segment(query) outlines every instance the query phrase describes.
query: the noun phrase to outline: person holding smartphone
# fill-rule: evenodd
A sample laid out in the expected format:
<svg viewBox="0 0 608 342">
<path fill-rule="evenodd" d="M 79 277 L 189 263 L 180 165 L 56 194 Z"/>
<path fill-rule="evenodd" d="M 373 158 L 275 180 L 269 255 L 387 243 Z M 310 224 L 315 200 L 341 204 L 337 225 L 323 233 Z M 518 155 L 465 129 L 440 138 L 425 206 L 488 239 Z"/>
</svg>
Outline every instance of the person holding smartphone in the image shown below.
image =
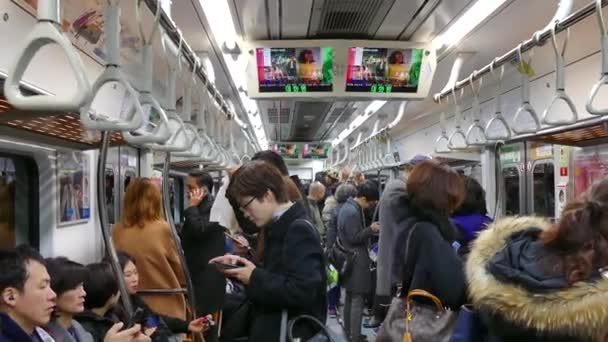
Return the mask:
<svg viewBox="0 0 608 342">
<path fill-rule="evenodd" d="M 208 264 L 212 258 L 223 255 L 225 251 L 225 241 L 224 228 L 216 222 L 210 222 L 210 215 L 214 200 L 212 193 L 214 183 L 212 177 L 207 173 L 202 171 L 189 174 L 186 181 L 189 201 L 189 207 L 184 211 L 185 220 L 181 233 L 181 240 L 188 268 L 192 278 L 196 300 L 196 311 L 199 316 L 218 313 L 224 305 L 226 281 L 222 274 L 214 267 Z M 207 342 L 217 341 L 217 327 L 213 327 L 204 334 Z"/>
</svg>

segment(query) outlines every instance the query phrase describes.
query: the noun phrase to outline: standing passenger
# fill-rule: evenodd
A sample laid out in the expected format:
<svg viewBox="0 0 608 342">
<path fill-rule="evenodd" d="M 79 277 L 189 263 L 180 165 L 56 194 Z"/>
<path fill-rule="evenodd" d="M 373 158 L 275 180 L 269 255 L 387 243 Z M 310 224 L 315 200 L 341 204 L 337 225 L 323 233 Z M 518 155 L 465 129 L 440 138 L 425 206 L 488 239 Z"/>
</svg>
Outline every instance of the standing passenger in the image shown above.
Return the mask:
<svg viewBox="0 0 608 342">
<path fill-rule="evenodd" d="M 326 232 L 325 226 L 321 217 L 318 206 L 318 202 L 323 200 L 326 191 L 324 185 L 319 182 L 313 182 L 310 187 L 308 197 L 308 204 L 311 214 L 311 218 L 313 223 L 317 229 L 321 237 L 322 241 L 324 241 Z"/>
<path fill-rule="evenodd" d="M 192 277 L 196 300 L 197 314 L 201 316 L 217 313 L 222 307 L 224 303 L 226 281 L 222 274 L 214 267 L 208 264 L 211 259 L 218 256 L 224 255 L 225 241 L 224 228 L 215 222 L 210 222 L 210 215 L 214 200 L 212 193 L 213 185 L 213 179 L 207 172 L 198 172 L 189 174 L 186 182 L 190 204 L 189 208 L 185 210 L 185 220 L 181 235 L 183 248 L 188 268 Z M 207 342 L 215 341 L 212 336 L 217 337 L 216 329 L 211 329 L 207 334 L 209 338 Z"/>
<path fill-rule="evenodd" d="M 459 255 L 467 255 L 472 241 L 476 238 L 480 231 L 486 228 L 493 220 L 487 215 L 485 192 L 481 185 L 473 178 L 466 176 L 465 179 L 466 194 L 463 202 L 460 206 L 454 213 L 451 219 L 460 232 L 461 236 Z"/>
<path fill-rule="evenodd" d="M 247 259 L 232 255 L 217 258 L 211 262 L 238 264 L 242 267 L 224 270 L 226 276 L 237 280 L 245 284 L 247 297 L 253 304 L 249 333 L 249 341 L 278 342 L 279 338 L 282 311 L 287 310 L 290 319 L 303 314 L 312 315 L 324 323 L 326 316 L 326 272 L 323 255 L 318 234 L 308 219 L 303 204 L 290 201 L 286 191 L 285 179 L 273 165 L 259 161 L 252 161 L 242 166 L 234 173 L 227 191 L 227 196 L 238 206 L 245 216 L 259 227 L 265 227 L 266 234 L 258 252 L 263 265 L 259 267 Z M 294 327 L 294 335 L 306 340 L 316 333 L 316 329 L 303 325 Z"/>
<path fill-rule="evenodd" d="M 142 289 L 166 290 L 173 289 L 182 289 L 185 285 L 185 280 L 176 245 L 173 239 L 169 224 L 161 218 L 161 194 L 159 188 L 150 180 L 146 178 L 137 178 L 131 182 L 125 193 L 123 215 L 120 222 L 113 227 L 112 237 L 117 250 L 123 250 L 138 260 L 140 278 Z M 142 293 L 142 297 L 148 306 L 160 314 L 186 320 L 186 304 L 184 296 L 181 292 L 169 294 L 146 294 Z"/>
<path fill-rule="evenodd" d="M 379 195 L 377 185 L 373 182 L 367 181 L 357 188 L 357 196 L 353 199 L 348 199 L 339 211 L 337 224 L 340 240 L 346 249 L 357 252 L 351 273 L 342 281 L 346 290 L 345 311 L 345 327 L 351 342 L 367 341 L 364 337 L 360 336 L 364 302 L 364 297 L 370 291 L 371 285 L 370 260 L 367 246 L 371 236 L 379 232 L 380 227 L 377 222 L 368 227 L 365 222 L 364 210 L 371 206 L 374 202 L 378 201 Z"/>
</svg>

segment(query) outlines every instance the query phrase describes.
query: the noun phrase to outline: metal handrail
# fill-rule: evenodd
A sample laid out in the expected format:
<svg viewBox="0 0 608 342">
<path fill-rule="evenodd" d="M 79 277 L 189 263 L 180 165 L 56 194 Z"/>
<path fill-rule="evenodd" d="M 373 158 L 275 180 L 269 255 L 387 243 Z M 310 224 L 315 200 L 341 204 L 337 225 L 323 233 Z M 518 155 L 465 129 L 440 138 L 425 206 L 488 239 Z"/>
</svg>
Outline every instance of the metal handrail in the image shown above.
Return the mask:
<svg viewBox="0 0 608 342">
<path fill-rule="evenodd" d="M 593 115 L 608 115 L 608 108 L 601 109 L 594 106 L 593 101 L 602 85 L 608 85 L 608 33 L 606 28 L 602 11 L 602 0 L 596 0 L 595 4 L 596 6 L 596 11 L 600 33 L 602 64 L 601 75 L 599 80 L 593 87 L 586 104 L 586 108 L 589 113 Z"/>
</svg>

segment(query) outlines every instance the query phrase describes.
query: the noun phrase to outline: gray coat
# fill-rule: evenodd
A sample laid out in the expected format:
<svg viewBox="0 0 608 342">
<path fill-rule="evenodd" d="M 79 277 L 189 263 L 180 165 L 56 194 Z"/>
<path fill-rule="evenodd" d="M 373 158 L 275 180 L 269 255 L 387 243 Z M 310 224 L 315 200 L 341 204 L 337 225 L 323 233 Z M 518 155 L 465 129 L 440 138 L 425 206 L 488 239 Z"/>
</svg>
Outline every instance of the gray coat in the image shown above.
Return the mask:
<svg viewBox="0 0 608 342">
<path fill-rule="evenodd" d="M 45 328 L 46 332 L 52 337 L 55 342 L 93 342 L 93 338 L 91 334 L 83 328 L 83 326 L 75 320 L 72 320 L 72 326 L 79 340 L 77 340 L 71 335 L 69 331 L 65 329 L 61 326 L 55 321 L 51 321 Z"/>
<path fill-rule="evenodd" d="M 346 290 L 359 294 L 365 294 L 369 292 L 371 288 L 371 282 L 370 267 L 371 261 L 369 257 L 368 246 L 369 239 L 373 234 L 371 228 L 365 226 L 365 220 L 363 210 L 354 199 L 349 198 L 339 210 L 337 223 L 338 233 L 340 240 L 346 249 L 357 252 L 357 254 L 351 274 L 345 279 L 343 279 L 343 283 Z"/>
<path fill-rule="evenodd" d="M 404 203 L 406 196 L 406 184 L 404 180 L 400 179 L 394 179 L 387 184 L 379 202 L 380 231 L 379 240 L 379 253 L 377 263 L 377 275 L 376 294 L 380 296 L 391 296 L 391 287 L 402 280 L 393 276 L 399 273 L 392 270 L 393 262 L 393 252 L 395 249 L 395 242 L 401 231 L 407 228 L 404 221 L 408 214 L 407 206 Z"/>
</svg>

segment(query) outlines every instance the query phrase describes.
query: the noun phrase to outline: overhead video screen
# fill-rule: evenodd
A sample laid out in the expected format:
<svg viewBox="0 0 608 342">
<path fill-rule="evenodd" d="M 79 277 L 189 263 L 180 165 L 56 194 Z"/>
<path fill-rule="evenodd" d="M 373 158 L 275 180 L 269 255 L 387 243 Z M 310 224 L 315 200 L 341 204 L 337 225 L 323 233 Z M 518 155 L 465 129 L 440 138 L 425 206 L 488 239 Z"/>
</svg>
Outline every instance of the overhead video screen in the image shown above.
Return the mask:
<svg viewBox="0 0 608 342">
<path fill-rule="evenodd" d="M 371 48 L 369 47 L 350 47 L 348 53 L 348 64 L 346 76 L 346 92 L 352 92 L 375 93 L 414 93 L 418 92 L 419 81 L 424 49 Z"/>
<path fill-rule="evenodd" d="M 305 159 L 324 159 L 328 157 L 329 152 L 330 144 L 303 144 L 302 157 Z"/>
<path fill-rule="evenodd" d="M 277 153 L 283 157 L 286 158 L 292 159 L 296 159 L 300 157 L 300 146 L 297 144 L 283 143 L 279 143 L 281 144 L 277 144 L 271 145 L 271 150 Z"/>
<path fill-rule="evenodd" d="M 260 93 L 297 93 L 320 92 L 333 92 L 333 47 L 281 48 L 266 48 L 257 48 L 256 52 L 258 83 Z"/>
</svg>

